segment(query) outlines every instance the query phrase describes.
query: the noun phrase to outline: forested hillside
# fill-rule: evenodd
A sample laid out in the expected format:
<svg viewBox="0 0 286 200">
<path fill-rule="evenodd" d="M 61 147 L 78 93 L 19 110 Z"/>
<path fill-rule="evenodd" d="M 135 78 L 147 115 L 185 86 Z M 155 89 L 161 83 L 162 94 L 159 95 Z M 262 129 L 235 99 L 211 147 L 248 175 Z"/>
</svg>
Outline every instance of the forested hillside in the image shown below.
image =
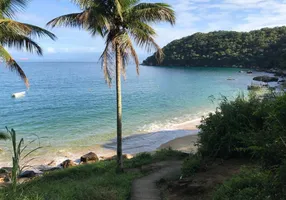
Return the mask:
<svg viewBox="0 0 286 200">
<path fill-rule="evenodd" d="M 163 48 L 165 56 L 162 63 L 158 64 L 155 54 L 143 61 L 143 65 L 182 66 L 205 66 L 230 67 L 234 66 L 268 68 L 286 68 L 286 26 L 281 27 L 271 28 L 266 28 L 249 32 L 219 31 L 207 33 L 197 33 L 172 42 Z"/>
</svg>

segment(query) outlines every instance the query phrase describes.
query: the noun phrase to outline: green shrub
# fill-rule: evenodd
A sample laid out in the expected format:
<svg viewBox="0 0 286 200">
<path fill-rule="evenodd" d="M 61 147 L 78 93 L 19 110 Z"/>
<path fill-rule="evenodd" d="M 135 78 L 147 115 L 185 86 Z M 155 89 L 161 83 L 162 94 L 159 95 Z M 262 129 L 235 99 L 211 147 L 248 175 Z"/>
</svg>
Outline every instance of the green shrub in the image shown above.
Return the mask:
<svg viewBox="0 0 286 200">
<path fill-rule="evenodd" d="M 200 130 L 199 137 L 199 152 L 204 156 L 227 158 L 242 156 L 258 159 L 266 165 L 270 166 L 280 164 L 285 159 L 286 153 L 286 148 L 281 139 L 286 139 L 286 95 L 278 96 L 279 97 L 271 96 L 262 100 L 254 96 L 247 99 L 242 96 L 240 96 L 233 101 L 223 100 L 216 112 L 211 114 L 202 120 L 202 124 L 199 126 Z"/>
<path fill-rule="evenodd" d="M 185 159 L 182 166 L 182 176 L 185 177 L 189 177 L 195 174 L 200 169 L 202 161 L 201 157 L 196 155 L 192 155 L 194 156 L 190 156 L 190 157 Z"/>
<path fill-rule="evenodd" d="M 158 151 L 155 152 L 153 156 L 154 161 L 158 161 L 173 160 L 180 160 L 185 158 L 189 156 L 189 154 L 179 151 L 171 149 L 172 148 L 167 148 L 169 149 L 162 149 Z"/>
<path fill-rule="evenodd" d="M 229 180 L 227 181 L 216 190 L 213 195 L 213 200 L 280 200 L 284 199 L 283 195 L 283 191 L 282 191 L 280 186 L 275 177 L 271 171 L 265 171 L 257 169 L 244 168 L 239 174 L 234 176 Z"/>
<path fill-rule="evenodd" d="M 133 158 L 129 160 L 127 160 L 124 162 L 124 166 L 127 168 L 135 168 L 145 165 L 152 163 L 153 159 L 151 154 L 149 153 L 142 153 L 138 154 Z"/>
<path fill-rule="evenodd" d="M 95 164 L 83 165 L 63 170 L 48 173 L 43 176 L 25 184 L 17 185 L 17 193 L 13 192 L 12 188 L 7 188 L 0 191 L 0 199 L 7 200 L 79 200 L 107 200 L 105 199 L 114 200 L 125 200 L 130 196 L 131 184 L 134 179 L 143 175 L 139 173 L 131 172 L 116 174 L 116 161 L 103 161 Z"/>
</svg>

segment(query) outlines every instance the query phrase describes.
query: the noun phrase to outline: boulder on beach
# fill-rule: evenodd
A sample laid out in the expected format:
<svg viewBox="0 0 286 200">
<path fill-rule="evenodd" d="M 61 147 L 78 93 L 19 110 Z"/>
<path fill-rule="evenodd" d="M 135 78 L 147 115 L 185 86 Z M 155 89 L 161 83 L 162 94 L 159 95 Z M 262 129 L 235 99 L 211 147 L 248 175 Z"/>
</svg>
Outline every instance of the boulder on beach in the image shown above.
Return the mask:
<svg viewBox="0 0 286 200">
<path fill-rule="evenodd" d="M 28 171 L 25 171 L 19 175 L 19 178 L 32 178 L 37 176 L 40 175 L 35 172 L 31 170 L 26 170 Z"/>
<path fill-rule="evenodd" d="M 5 168 L 1 168 L 0 171 L 0 183 L 5 183 L 10 182 L 11 178 L 11 171 L 8 170 L 8 167 L 7 169 Z"/>
<path fill-rule="evenodd" d="M 268 82 L 276 82 L 280 79 L 276 77 L 264 76 L 256 76 L 258 77 L 254 77 L 253 80 L 257 81 Z"/>
<path fill-rule="evenodd" d="M 11 177 L 10 179 L 9 175 L 5 174 L 0 174 L 0 183 L 6 183 L 11 181 Z"/>
<path fill-rule="evenodd" d="M 66 160 L 62 163 L 59 165 L 63 166 L 61 167 L 65 169 L 68 168 L 75 166 L 76 166 L 76 163 L 71 160 L 67 159 L 69 160 Z"/>
<path fill-rule="evenodd" d="M 92 152 L 89 153 L 84 155 L 80 158 L 80 162 L 83 163 L 85 163 L 98 162 L 99 160 L 98 156 L 94 153 Z"/>
</svg>

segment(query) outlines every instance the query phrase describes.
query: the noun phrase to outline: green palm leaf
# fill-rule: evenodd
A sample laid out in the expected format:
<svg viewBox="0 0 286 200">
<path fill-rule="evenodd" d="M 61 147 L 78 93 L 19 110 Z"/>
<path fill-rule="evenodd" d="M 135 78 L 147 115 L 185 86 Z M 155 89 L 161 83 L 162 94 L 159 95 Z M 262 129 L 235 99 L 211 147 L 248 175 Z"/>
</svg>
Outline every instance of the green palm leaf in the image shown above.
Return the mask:
<svg viewBox="0 0 286 200">
<path fill-rule="evenodd" d="M 29 0 L 1 0 L 0 3 L 0 9 L 2 17 L 4 17 L 13 18 L 15 15 L 15 13 L 20 11 L 24 9 Z"/>
<path fill-rule="evenodd" d="M 29 86 L 29 82 L 24 72 L 21 68 L 8 52 L 1 46 L 0 47 L 0 58 L 1 58 L 6 62 L 8 69 L 15 72 L 19 75 L 26 85 L 28 88 Z"/>
<path fill-rule="evenodd" d="M 9 18 L 13 18 L 15 13 L 23 9 L 26 5 L 29 0 L 0 0 L 0 58 L 6 62 L 7 66 L 11 71 L 15 71 L 24 81 L 27 87 L 29 87 L 29 82 L 24 72 L 21 68 L 17 63 L 5 49 L 4 47 L 15 47 L 18 49 L 27 51 L 33 53 L 37 53 L 38 55 L 42 55 L 42 48 L 31 38 L 38 38 L 46 36 L 54 40 L 56 39 L 56 36 L 52 33 L 44 29 L 30 24 L 22 23 L 15 21 Z"/>
<path fill-rule="evenodd" d="M 174 25 L 176 19 L 175 14 L 170 5 L 163 3 L 141 3 L 131 8 L 129 14 L 133 17 L 131 18 L 137 19 L 143 22 L 147 22 L 148 23 L 153 22 L 157 23 L 158 22 L 168 22 Z"/>
</svg>

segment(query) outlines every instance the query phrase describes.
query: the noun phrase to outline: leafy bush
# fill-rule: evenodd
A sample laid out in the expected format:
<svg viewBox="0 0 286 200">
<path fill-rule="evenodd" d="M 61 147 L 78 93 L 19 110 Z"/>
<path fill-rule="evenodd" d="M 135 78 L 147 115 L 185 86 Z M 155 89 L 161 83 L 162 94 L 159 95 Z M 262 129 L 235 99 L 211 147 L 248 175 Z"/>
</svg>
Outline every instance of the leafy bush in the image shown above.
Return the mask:
<svg viewBox="0 0 286 200">
<path fill-rule="evenodd" d="M 0 191 L 0 199 L 7 200 L 58 200 L 91 200 L 95 199 L 100 200 L 126 200 L 130 193 L 132 180 L 143 175 L 139 173 L 132 172 L 117 174 L 116 171 L 116 161 L 103 161 L 95 164 L 82 165 L 67 169 L 48 173 L 41 177 L 35 179 L 30 182 L 23 184 L 17 186 L 17 191 L 15 192 L 10 188 L 6 188 Z"/>
<path fill-rule="evenodd" d="M 126 160 L 124 165 L 125 165 L 126 168 L 134 168 L 149 164 L 151 163 L 153 159 L 151 154 L 149 153 L 142 153 L 138 154 L 133 158 L 129 160 Z"/>
<path fill-rule="evenodd" d="M 199 170 L 201 166 L 202 160 L 200 156 L 194 155 L 195 156 L 190 156 L 190 157 L 185 159 L 182 166 L 182 176 L 184 177 L 188 177 L 194 175 Z"/>
<path fill-rule="evenodd" d="M 189 156 L 189 154 L 179 151 L 171 149 L 172 148 L 167 148 L 169 149 L 162 149 L 158 151 L 157 150 L 153 156 L 153 159 L 156 161 L 173 160 L 180 160 L 185 158 Z"/>
<path fill-rule="evenodd" d="M 140 153 L 136 155 L 133 159 L 129 160 L 126 160 L 124 166 L 127 168 L 134 168 L 149 164 L 154 163 L 152 162 L 157 162 L 169 160 L 180 160 L 185 158 L 190 155 L 179 151 L 173 150 L 169 148 L 170 149 L 164 149 L 156 151 L 154 154 L 143 152 L 145 153 Z"/>
<path fill-rule="evenodd" d="M 286 139 L 286 95 L 277 97 L 271 96 L 262 100 L 259 98 L 251 95 L 249 99 L 247 99 L 242 96 L 237 97 L 234 101 L 223 100 L 216 112 L 203 119 L 200 127 L 199 140 L 199 152 L 204 156 L 227 158 L 235 157 L 239 156 L 256 158 L 260 160 L 265 164 L 270 166 L 280 164 L 285 159 L 286 153 L 286 148 L 283 143 L 282 139 Z"/>
<path fill-rule="evenodd" d="M 234 176 L 229 180 L 227 181 L 216 190 L 213 196 L 213 200 L 273 200 L 280 200 L 284 199 L 283 191 L 280 186 L 278 181 L 276 180 L 271 171 L 265 171 L 258 169 L 250 169 L 244 168 L 239 174 Z"/>
</svg>

